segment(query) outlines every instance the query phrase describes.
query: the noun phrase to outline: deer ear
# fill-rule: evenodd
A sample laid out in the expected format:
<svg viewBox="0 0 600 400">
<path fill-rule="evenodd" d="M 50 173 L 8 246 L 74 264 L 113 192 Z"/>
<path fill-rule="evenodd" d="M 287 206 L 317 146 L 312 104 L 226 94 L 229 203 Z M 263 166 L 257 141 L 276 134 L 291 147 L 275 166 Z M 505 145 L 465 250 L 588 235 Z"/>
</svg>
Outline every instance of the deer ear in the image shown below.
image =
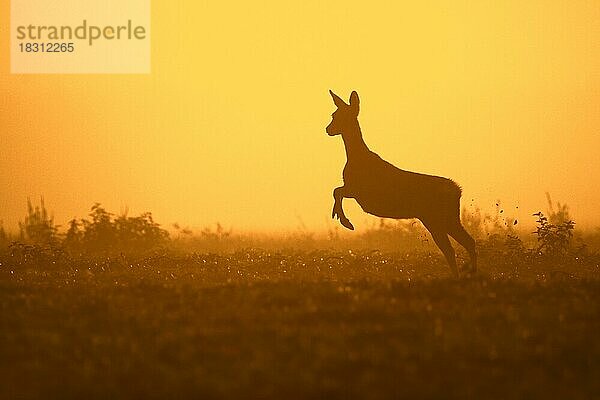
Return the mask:
<svg viewBox="0 0 600 400">
<path fill-rule="evenodd" d="M 358 94 L 356 91 L 352 91 L 351 95 L 349 100 L 351 109 L 355 112 L 356 115 L 358 115 L 359 111 L 359 104 L 360 102 Z"/>
<path fill-rule="evenodd" d="M 330 90 L 328 91 L 333 99 L 334 104 L 339 108 L 340 108 L 347 105 L 341 98 Z"/>
</svg>

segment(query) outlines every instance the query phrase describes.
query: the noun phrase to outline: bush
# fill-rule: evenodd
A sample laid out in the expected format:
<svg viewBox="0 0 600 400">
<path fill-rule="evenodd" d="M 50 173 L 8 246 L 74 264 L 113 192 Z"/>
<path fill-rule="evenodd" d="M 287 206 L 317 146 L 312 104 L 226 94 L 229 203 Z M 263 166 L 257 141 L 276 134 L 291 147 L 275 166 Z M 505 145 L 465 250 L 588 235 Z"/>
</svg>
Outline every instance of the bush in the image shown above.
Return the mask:
<svg viewBox="0 0 600 400">
<path fill-rule="evenodd" d="M 19 222 L 20 234 L 20 240 L 25 242 L 44 245 L 55 245 L 58 241 L 58 234 L 57 236 L 58 226 L 54 225 L 54 220 L 52 216 L 50 216 L 45 207 L 43 196 L 40 200 L 40 206 L 33 207 L 30 199 L 27 200 L 27 214 L 25 217 L 23 222 Z"/>
<path fill-rule="evenodd" d="M 533 214 L 533 215 L 538 217 L 536 231 L 533 233 L 537 235 L 538 245 L 537 250 L 539 254 L 551 256 L 564 256 L 571 250 L 571 240 L 573 236 L 573 231 L 575 222 L 571 220 L 561 222 L 554 224 L 549 222 L 548 218 L 541 212 Z"/>
<path fill-rule="evenodd" d="M 562 204 L 559 202 L 556 203 L 556 209 L 550 195 L 547 191 L 546 196 L 548 204 L 548 220 L 551 224 L 558 225 L 571 221 L 570 213 L 569 212 L 569 208 L 567 204 Z"/>
<path fill-rule="evenodd" d="M 169 233 L 153 220 L 151 212 L 142 213 L 139 217 L 128 217 L 125 213 L 115 218 L 113 214 L 105 210 L 100 203 L 96 203 L 91 209 L 90 215 L 91 220 L 85 219 L 78 220 L 74 219 L 69 222 L 69 228 L 65 235 L 63 243 L 66 248 L 71 251 L 121 251 L 136 252 L 149 250 L 165 244 L 169 238 Z"/>
</svg>

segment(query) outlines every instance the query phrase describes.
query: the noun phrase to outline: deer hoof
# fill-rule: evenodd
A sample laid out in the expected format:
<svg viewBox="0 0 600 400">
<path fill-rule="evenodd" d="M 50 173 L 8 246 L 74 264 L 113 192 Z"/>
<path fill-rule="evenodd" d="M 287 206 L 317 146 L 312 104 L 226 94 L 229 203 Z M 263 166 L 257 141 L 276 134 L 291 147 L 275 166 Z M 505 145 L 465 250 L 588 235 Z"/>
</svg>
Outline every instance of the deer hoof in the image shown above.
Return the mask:
<svg viewBox="0 0 600 400">
<path fill-rule="evenodd" d="M 332 218 L 335 219 L 344 219 L 345 217 L 343 211 L 340 211 L 335 208 L 334 208 L 332 212 Z"/>
<path fill-rule="evenodd" d="M 343 226 L 350 230 L 354 230 L 354 227 L 350 221 L 346 218 L 341 218 L 340 221 Z"/>
</svg>

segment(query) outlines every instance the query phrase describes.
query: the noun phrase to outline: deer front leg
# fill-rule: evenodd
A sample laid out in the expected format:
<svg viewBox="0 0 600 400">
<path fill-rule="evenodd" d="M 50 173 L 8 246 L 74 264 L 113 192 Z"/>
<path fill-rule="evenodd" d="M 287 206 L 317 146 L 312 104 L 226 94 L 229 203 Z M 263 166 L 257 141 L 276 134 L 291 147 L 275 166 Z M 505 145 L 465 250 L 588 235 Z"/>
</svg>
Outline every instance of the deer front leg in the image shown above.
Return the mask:
<svg viewBox="0 0 600 400">
<path fill-rule="evenodd" d="M 342 206 L 342 199 L 345 197 L 351 197 L 344 186 L 335 188 L 333 192 L 334 202 L 332 213 L 332 218 L 338 218 L 343 226 L 351 230 L 355 230 L 352 224 L 349 220 L 345 215 Z"/>
</svg>

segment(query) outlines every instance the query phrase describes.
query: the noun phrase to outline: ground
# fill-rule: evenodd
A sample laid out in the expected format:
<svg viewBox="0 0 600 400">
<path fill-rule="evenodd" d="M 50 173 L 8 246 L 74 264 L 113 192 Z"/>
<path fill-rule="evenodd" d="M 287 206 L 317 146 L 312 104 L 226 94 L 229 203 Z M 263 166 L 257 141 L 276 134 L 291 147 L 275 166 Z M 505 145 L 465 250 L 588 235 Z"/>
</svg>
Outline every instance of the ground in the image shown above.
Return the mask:
<svg viewBox="0 0 600 400">
<path fill-rule="evenodd" d="M 156 254 L 138 259 L 122 257 L 60 259 L 4 254 L 0 269 L 0 398 L 234 398 L 369 398 L 378 399 L 401 398 L 587 399 L 600 397 L 600 269 L 596 258 L 551 262 L 532 259 L 518 262 L 483 257 L 478 275 L 455 280 L 439 255 L 338 251 L 278 251 L 250 250 L 227 254 Z"/>
</svg>

